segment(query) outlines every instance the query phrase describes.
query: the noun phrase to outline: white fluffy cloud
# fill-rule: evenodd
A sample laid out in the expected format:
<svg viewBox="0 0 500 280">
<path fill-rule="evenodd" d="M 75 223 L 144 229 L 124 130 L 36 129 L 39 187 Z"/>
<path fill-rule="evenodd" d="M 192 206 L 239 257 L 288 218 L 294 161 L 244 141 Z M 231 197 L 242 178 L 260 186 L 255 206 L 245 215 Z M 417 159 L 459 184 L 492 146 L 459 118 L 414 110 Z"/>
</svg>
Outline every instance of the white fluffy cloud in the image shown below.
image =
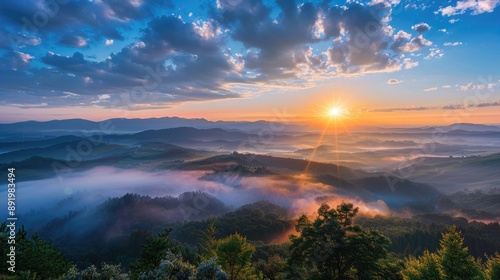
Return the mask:
<svg viewBox="0 0 500 280">
<path fill-rule="evenodd" d="M 400 53 L 405 52 L 409 53 L 418 51 L 424 48 L 424 47 L 432 45 L 432 42 L 426 39 L 421 35 L 419 35 L 415 37 L 410 40 L 408 40 L 407 33 L 402 35 L 399 31 L 395 36 L 395 40 L 391 48 L 395 51 Z"/>
<path fill-rule="evenodd" d="M 413 61 L 412 59 L 408 58 L 404 58 L 403 61 L 405 69 L 410 69 L 415 67 L 418 66 L 419 62 L 417 61 Z"/>
<path fill-rule="evenodd" d="M 423 22 L 412 26 L 412 29 L 419 33 L 423 33 L 430 30 L 432 28 L 426 23 Z"/>
<path fill-rule="evenodd" d="M 477 84 L 469 83 L 465 85 L 457 85 L 458 88 L 463 91 L 474 90 L 483 90 L 487 88 L 490 89 L 494 88 L 497 85 L 493 83 L 483 84 Z"/>
<path fill-rule="evenodd" d="M 438 11 L 444 16 L 451 16 L 459 14 L 463 14 L 470 10 L 472 15 L 474 15 L 493 12 L 495 8 L 500 2 L 500 0 L 465 0 L 461 1 L 458 1 L 455 6 L 451 5 L 445 7 L 441 7 Z"/>
</svg>

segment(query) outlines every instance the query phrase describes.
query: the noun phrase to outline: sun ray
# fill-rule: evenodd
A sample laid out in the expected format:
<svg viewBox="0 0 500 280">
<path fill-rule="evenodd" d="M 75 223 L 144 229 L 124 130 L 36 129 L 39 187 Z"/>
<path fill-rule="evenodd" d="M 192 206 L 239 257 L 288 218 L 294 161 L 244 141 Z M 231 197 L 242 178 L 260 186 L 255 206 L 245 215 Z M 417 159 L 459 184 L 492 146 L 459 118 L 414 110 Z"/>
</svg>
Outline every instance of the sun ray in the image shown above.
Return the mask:
<svg viewBox="0 0 500 280">
<path fill-rule="evenodd" d="M 327 122 L 323 129 L 319 138 L 309 158 L 304 172 L 305 174 L 309 172 L 312 162 L 313 162 L 317 152 L 317 150 L 323 141 L 333 123 L 333 128 L 335 156 L 335 161 L 337 177 L 340 177 L 339 157 L 338 146 L 339 145 L 338 140 L 339 129 L 346 132 L 350 137 L 351 133 L 350 132 L 342 120 L 346 120 L 350 119 L 349 114 L 349 110 L 343 106 L 337 103 L 332 106 L 325 108 L 321 116 L 327 119 Z"/>
<path fill-rule="evenodd" d="M 324 128 L 312 152 L 305 169 L 304 172 L 306 174 L 308 173 L 311 163 L 315 156 L 317 150 L 319 146 L 322 142 L 325 135 L 329 126 L 331 119 L 329 119 L 327 124 Z"/>
</svg>

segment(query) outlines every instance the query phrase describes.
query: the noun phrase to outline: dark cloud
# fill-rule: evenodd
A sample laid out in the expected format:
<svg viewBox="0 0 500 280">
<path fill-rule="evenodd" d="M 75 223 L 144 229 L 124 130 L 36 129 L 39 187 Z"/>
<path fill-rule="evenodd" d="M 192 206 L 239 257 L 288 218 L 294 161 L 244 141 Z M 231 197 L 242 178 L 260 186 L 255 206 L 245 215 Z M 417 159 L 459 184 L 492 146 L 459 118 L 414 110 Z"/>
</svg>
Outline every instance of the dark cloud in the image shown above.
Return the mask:
<svg viewBox="0 0 500 280">
<path fill-rule="evenodd" d="M 59 38 L 60 43 L 67 46 L 82 47 L 82 42 L 78 40 L 76 35 L 63 34 L 69 30 L 79 32 L 83 30 L 88 33 L 88 38 L 99 40 L 103 37 L 122 41 L 124 37 L 121 33 L 121 29 L 125 28 L 133 20 L 141 20 L 154 16 L 154 9 L 172 9 L 174 4 L 169 0 L 148 0 L 140 1 L 126 0 L 122 1 L 114 0 L 93 1 L 81 0 L 62 1 L 50 0 L 45 1 L 31 0 L 23 1 L 0 1 L 0 23 L 11 26 L 13 31 L 7 32 L 18 38 L 11 43 L 22 46 L 23 42 L 19 36 L 25 36 L 29 35 L 41 38 Z M 0 36 L 0 48 L 4 45 L 3 40 Z"/>
<path fill-rule="evenodd" d="M 171 9 L 174 7 L 173 3 L 169 0 L 146 0 L 139 4 L 139 1 L 127 0 L 103 0 L 103 3 L 109 8 L 111 16 L 117 18 L 121 20 L 125 20 L 142 19 L 148 17 L 154 16 L 154 9 L 159 8 L 167 8 Z"/>
<path fill-rule="evenodd" d="M 0 49 L 8 50 L 21 49 L 32 46 L 37 46 L 41 44 L 42 40 L 38 37 L 30 35 L 12 32 L 4 30 L 0 30 Z"/>
<path fill-rule="evenodd" d="M 13 26 L 23 34 L 25 33 L 36 34 L 41 37 L 58 36 L 62 31 L 86 29 L 90 33 L 97 36 L 105 36 L 122 41 L 123 37 L 117 29 L 124 24 L 118 20 L 102 2 L 81 0 L 69 1 L 46 1 L 28 0 L 26 1 L 4 1 L 0 2 L 0 17 Z"/>
<path fill-rule="evenodd" d="M 500 106 L 500 100 L 495 100 L 497 101 L 483 102 L 475 104 L 476 107 L 485 107 Z"/>
<path fill-rule="evenodd" d="M 404 54 L 419 51 L 432 43 L 419 34 L 414 37 L 401 30 L 395 35 L 390 23 L 392 8 L 389 2 L 375 1 L 365 4 L 350 2 L 343 6 L 331 4 L 327 1 L 316 3 L 307 2 L 300 4 L 291 0 L 278 0 L 272 7 L 262 0 L 218 0 L 212 9 L 209 18 L 182 17 L 167 13 L 173 6 L 169 0 L 122 1 L 114 0 L 91 1 L 79 0 L 65 2 L 28 0 L 9 3 L 0 2 L 0 23 L 4 23 L 0 38 L 0 49 L 8 50 L 1 59 L 6 63 L 1 70 L 0 87 L 5 97 L 1 103 L 21 104 L 17 101 L 28 96 L 33 101 L 46 103 L 50 106 L 68 105 L 117 106 L 128 106 L 132 108 L 145 108 L 152 103 L 163 106 L 189 101 L 239 97 L 245 94 L 234 90 L 243 84 L 256 92 L 262 89 L 261 85 L 306 86 L 312 80 L 330 76 L 381 72 L 392 72 L 417 66 Z M 128 39 L 134 42 L 103 59 L 92 58 L 88 52 L 97 45 L 102 46 L 105 41 L 123 40 L 126 32 L 135 29 Z M 59 45 L 81 49 L 68 56 L 58 54 Z M 429 29 L 428 25 L 421 23 L 412 28 L 419 33 Z M 44 56 L 26 60 L 27 56 L 46 52 Z M 42 46 L 53 46 L 53 49 L 40 50 Z M 111 98 L 99 98 L 105 95 Z"/>
<path fill-rule="evenodd" d="M 171 16 L 164 16 L 160 18 L 156 18 L 149 22 L 148 26 L 144 31 L 145 34 L 142 40 L 146 44 L 142 53 L 149 55 L 149 59 L 163 59 L 169 55 L 175 53 L 190 53 L 200 55 L 212 55 L 218 52 L 220 43 L 216 36 L 217 32 L 217 27 L 213 21 L 208 21 L 200 27 L 192 23 L 187 23 L 177 17 Z"/>
<path fill-rule="evenodd" d="M 132 109 L 137 109 L 154 101 L 165 105 L 194 100 L 208 100 L 239 97 L 239 95 L 224 87 L 226 79 L 235 79 L 234 62 L 229 56 L 221 51 L 215 43 L 216 33 L 211 33 L 210 27 L 188 24 L 177 18 L 163 17 L 152 22 L 139 43 L 123 48 L 120 52 L 111 54 L 105 61 L 90 61 L 79 51 L 70 56 L 64 56 L 49 51 L 40 60 L 51 68 L 38 69 L 31 73 L 36 79 L 30 79 L 37 85 L 31 84 L 41 93 L 65 98 L 66 104 L 85 102 L 100 106 L 128 107 Z M 180 29 L 178 35 L 165 34 L 161 29 L 172 25 Z M 24 91 L 28 85 L 24 82 L 23 87 L 14 87 L 8 82 L 4 82 L 5 89 L 11 91 Z M 67 91 L 79 93 L 79 98 L 68 98 Z M 151 52 L 156 48 L 156 44 L 163 44 L 162 52 Z M 16 77 L 25 78 L 25 73 L 10 73 Z M 54 101 L 48 98 L 49 105 L 57 105 L 60 100 Z M 102 99 L 98 97 L 105 94 L 113 98 Z"/>
<path fill-rule="evenodd" d="M 88 44 L 87 40 L 81 36 L 70 34 L 66 34 L 59 40 L 59 44 L 65 45 L 66 46 L 75 47 L 79 48 L 86 47 Z"/>
<path fill-rule="evenodd" d="M 8 33 L 0 27 L 0 50 L 3 49 L 10 49 L 10 44 L 8 36 L 7 37 Z"/>
<path fill-rule="evenodd" d="M 341 26 L 344 31 L 344 35 L 340 34 L 335 37 L 332 45 L 327 51 L 331 64 L 336 67 L 338 72 L 343 73 L 386 72 L 391 72 L 401 69 L 400 58 L 390 55 L 388 47 L 389 43 L 392 39 L 390 35 L 392 28 L 387 23 L 387 18 L 390 14 L 390 5 L 384 3 L 380 3 L 372 5 L 362 5 L 355 2 L 340 12 L 335 7 L 330 9 L 334 16 L 327 17 L 325 26 L 334 27 L 333 37 Z M 333 15 L 330 11 L 329 15 Z"/>
<path fill-rule="evenodd" d="M 340 25 L 342 21 L 342 15 L 343 9 L 337 6 L 332 6 L 334 7 L 324 7 L 322 12 L 325 18 L 323 25 L 325 36 L 327 38 L 335 38 L 339 36 L 341 31 Z"/>
<path fill-rule="evenodd" d="M 49 52 L 41 59 L 45 64 L 55 66 L 61 70 L 63 70 L 72 73 L 84 74 L 88 74 L 92 71 L 92 67 L 84 58 L 83 54 L 78 52 L 74 53 L 72 57 L 63 56 Z"/>
<path fill-rule="evenodd" d="M 5 90 L 6 97 L 2 103 L 9 102 L 9 98 L 18 99 L 20 95 L 29 95 L 34 102 L 42 100 L 50 106 L 56 106 L 61 104 L 72 105 L 90 104 L 108 107 L 127 107 L 131 109 L 147 108 L 153 102 L 166 105 L 195 100 L 208 100 L 239 97 L 225 85 L 228 80 L 235 81 L 241 79 L 235 68 L 238 60 L 221 50 L 221 32 L 217 23 L 212 20 L 194 22 L 185 22 L 176 16 L 165 16 L 151 19 L 136 42 L 115 53 L 111 53 L 107 59 L 101 61 L 91 60 L 81 52 L 76 52 L 72 55 L 66 56 L 49 51 L 39 60 L 47 67 L 29 69 L 25 68 L 28 72 L 17 71 L 18 66 L 10 66 L 3 70 L 5 79 L 0 85 L 0 89 Z M 66 33 L 60 39 L 58 43 L 73 47 L 82 47 L 87 45 L 86 38 L 72 33 Z M 111 98 L 100 98 L 105 95 Z M 20 83 L 24 78 L 27 82 Z M 75 94 L 68 95 L 67 91 Z"/>
<path fill-rule="evenodd" d="M 335 69 L 336 73 L 353 73 L 395 71 L 401 69 L 401 59 L 390 54 L 389 44 L 393 40 L 390 35 L 392 27 L 387 24 L 391 9 L 390 3 L 382 3 L 367 5 L 352 3 L 345 7 L 329 6 L 326 2 L 319 5 L 305 3 L 297 6 L 294 1 L 276 1 L 280 10 L 279 17 L 271 18 L 271 9 L 265 6 L 262 1 L 255 0 L 246 2 L 242 5 L 234 5 L 233 1 L 219 1 L 220 23 L 230 30 L 230 35 L 233 39 L 241 42 L 250 50 L 244 57 L 246 69 L 258 71 L 269 79 L 296 77 L 302 72 L 297 69 L 303 69 L 305 65 L 312 71 Z M 324 41 L 332 41 L 331 47 L 322 54 L 311 52 L 305 58 L 303 50 L 309 46 Z M 412 51 L 416 51 L 420 38 L 416 38 L 412 44 Z M 407 51 L 408 47 L 397 52 L 401 53 Z"/>
<path fill-rule="evenodd" d="M 258 0 L 244 1 L 242 5 L 236 5 L 230 0 L 218 1 L 220 13 L 220 23 L 231 30 L 230 35 L 233 39 L 241 42 L 245 47 L 250 49 L 254 48 L 259 51 L 249 51 L 245 57 L 245 67 L 250 70 L 259 70 L 263 76 L 273 79 L 286 77 L 288 72 L 296 69 L 298 63 L 317 60 L 312 54 L 304 60 L 297 59 L 294 63 L 294 58 L 303 57 L 305 44 L 319 42 L 321 39 L 314 36 L 314 28 L 318 15 L 319 9 L 310 3 L 305 3 L 297 7 L 295 1 L 281 0 L 276 2 L 281 12 L 277 19 L 271 18 L 271 9 Z"/>
<path fill-rule="evenodd" d="M 461 109 L 465 109 L 469 107 L 474 107 L 478 108 L 485 107 L 496 107 L 500 106 L 500 100 L 494 100 L 496 101 L 491 101 L 475 103 L 465 104 L 454 104 L 443 106 L 440 108 L 445 109 L 454 110 Z"/>
<path fill-rule="evenodd" d="M 28 54 L 22 53 L 23 52 L 11 51 L 6 51 L 0 59 L 1 63 L 1 67 L 5 69 L 22 70 L 29 69 L 29 68 L 31 61 L 34 57 Z"/>
</svg>

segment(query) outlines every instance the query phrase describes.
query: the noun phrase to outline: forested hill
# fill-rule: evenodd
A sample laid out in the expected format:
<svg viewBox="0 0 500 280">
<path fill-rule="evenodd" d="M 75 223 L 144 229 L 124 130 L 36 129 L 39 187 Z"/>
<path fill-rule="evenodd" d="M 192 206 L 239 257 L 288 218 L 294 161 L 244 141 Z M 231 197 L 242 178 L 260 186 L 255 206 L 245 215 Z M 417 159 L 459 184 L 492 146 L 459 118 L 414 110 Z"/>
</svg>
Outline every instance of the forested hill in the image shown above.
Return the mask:
<svg viewBox="0 0 500 280">
<path fill-rule="evenodd" d="M 64 279 L 85 279 L 90 273 L 99 279 L 112 279 L 105 275 L 115 275 L 113 279 L 176 279 L 180 275 L 191 275 L 189 279 L 290 279 L 295 276 L 301 279 L 364 279 L 428 279 L 418 277 L 431 268 L 443 280 L 452 273 L 444 258 L 459 258 L 465 267 L 454 268 L 474 278 L 452 278 L 457 279 L 475 279 L 476 275 L 489 275 L 489 279 L 500 266 L 500 256 L 494 254 L 500 250 L 500 224 L 475 222 L 440 214 L 418 215 L 412 218 L 385 217 L 381 216 L 369 217 L 360 215 L 352 204 L 344 203 L 334 208 L 323 203 L 315 217 L 302 217 L 290 220 L 287 209 L 266 201 L 255 202 L 232 210 L 214 197 L 201 192 L 189 192 L 176 197 L 169 196 L 157 198 L 132 194 L 117 198 L 111 198 L 93 209 L 83 209 L 50 221 L 38 233 L 28 232 L 23 228 L 17 232 L 16 241 L 19 247 L 17 258 L 19 270 L 32 279 L 47 279 L 60 276 Z M 7 235 L 3 234 L 2 269 L 6 269 Z M 191 221 L 179 220 L 178 215 L 184 211 L 190 212 Z M 339 264 L 347 269 L 331 271 L 327 268 Z M 0 229 L 7 234 L 8 230 L 5 222 Z M 242 275 L 231 278 L 236 273 L 234 269 L 241 270 Z M 429 260 L 435 261 L 436 267 L 428 267 Z M 239 261 L 237 265 L 229 261 L 237 256 Z M 198 274 L 209 273 L 205 278 L 196 278 Z M 477 263 L 472 257 L 483 259 Z"/>
</svg>

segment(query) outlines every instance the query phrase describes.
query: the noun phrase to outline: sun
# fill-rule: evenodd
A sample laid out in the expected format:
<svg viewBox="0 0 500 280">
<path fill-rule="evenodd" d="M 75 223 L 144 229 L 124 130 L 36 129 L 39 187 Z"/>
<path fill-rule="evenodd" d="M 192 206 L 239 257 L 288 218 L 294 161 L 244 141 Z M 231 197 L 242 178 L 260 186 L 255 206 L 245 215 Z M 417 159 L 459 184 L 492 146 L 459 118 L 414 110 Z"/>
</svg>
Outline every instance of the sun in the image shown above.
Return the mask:
<svg viewBox="0 0 500 280">
<path fill-rule="evenodd" d="M 341 116 L 342 114 L 342 108 L 338 107 L 333 107 L 329 110 L 328 114 L 330 117 L 334 117 L 336 118 Z"/>
</svg>

